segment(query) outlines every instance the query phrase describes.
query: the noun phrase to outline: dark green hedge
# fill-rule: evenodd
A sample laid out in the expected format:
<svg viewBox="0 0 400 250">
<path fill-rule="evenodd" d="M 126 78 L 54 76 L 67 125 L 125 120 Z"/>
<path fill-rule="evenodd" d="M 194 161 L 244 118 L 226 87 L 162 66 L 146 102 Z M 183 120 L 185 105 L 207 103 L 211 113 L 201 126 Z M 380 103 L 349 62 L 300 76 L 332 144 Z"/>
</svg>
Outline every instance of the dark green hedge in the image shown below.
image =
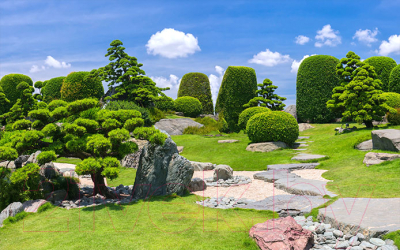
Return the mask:
<svg viewBox="0 0 400 250">
<path fill-rule="evenodd" d="M 246 128 L 249 139 L 254 143 L 258 142 L 262 142 L 281 141 L 286 143 L 290 145 L 294 143 L 297 139 L 299 134 L 299 127 L 297 122 L 295 118 L 291 115 L 285 112 L 281 111 L 273 111 L 271 112 L 266 112 L 257 114 L 251 117 L 247 124 L 247 128 Z"/>
<path fill-rule="evenodd" d="M 4 76 L 3 76 L 0 81 L 0 85 L 3 89 L 4 93 L 9 100 L 10 102 L 7 104 L 2 105 L 0 108 L 0 114 L 8 112 L 10 109 L 17 101 L 21 96 L 23 91 L 16 88 L 19 83 L 23 81 L 27 83 L 31 86 L 33 86 L 33 82 L 31 78 L 28 76 L 21 74 L 9 74 Z"/>
<path fill-rule="evenodd" d="M 307 58 L 302 62 L 298 70 L 296 86 L 296 103 L 297 115 L 299 122 L 327 123 L 336 118 L 334 113 L 327 108 L 326 102 L 331 99 L 333 88 L 339 85 L 339 79 L 336 73 L 336 67 L 339 62 L 337 58 L 327 55 L 315 55 Z"/>
<path fill-rule="evenodd" d="M 374 67 L 379 79 L 381 80 L 382 84 L 382 91 L 387 92 L 391 91 L 389 87 L 389 80 L 390 74 L 393 68 L 397 66 L 397 65 L 396 61 L 389 57 L 381 56 L 376 56 L 366 59 L 364 62 Z"/>
<path fill-rule="evenodd" d="M 81 72 L 73 72 L 68 75 L 64 80 L 61 89 L 61 99 L 70 102 L 77 100 L 88 98 L 93 98 L 100 99 L 104 94 L 104 89 L 102 83 L 99 79 L 91 78 L 89 72 L 79 71 Z"/>
<path fill-rule="evenodd" d="M 202 105 L 200 101 L 196 98 L 188 96 L 183 96 L 185 97 L 180 97 L 175 100 L 175 110 L 179 112 L 183 112 L 185 116 L 194 117 L 196 117 L 202 113 Z"/>
<path fill-rule="evenodd" d="M 60 77 L 58 77 L 47 80 L 45 85 L 42 89 L 41 91 L 43 95 L 43 101 L 46 101 L 44 102 L 49 103 L 54 100 L 60 100 L 61 98 L 61 89 L 63 82 L 63 80 L 67 77 L 62 76 Z"/>
<path fill-rule="evenodd" d="M 222 112 L 223 116 L 227 123 L 230 131 L 234 132 L 238 132 L 240 129 L 238 125 L 238 120 L 240 113 L 244 110 L 243 105 L 248 103 L 250 100 L 256 96 L 255 92 L 257 89 L 257 82 L 255 70 L 251 68 L 242 66 L 229 66 L 225 72 L 220 88 L 216 105 L 216 113 Z"/>
<path fill-rule="evenodd" d="M 183 76 L 181 80 L 178 92 L 178 97 L 189 96 L 196 98 L 201 102 L 203 109 L 203 113 L 208 114 L 213 114 L 213 104 L 211 94 L 210 82 L 206 74 L 195 72 L 191 72 L 193 73 L 188 73 Z"/>
<path fill-rule="evenodd" d="M 393 68 L 392 70 L 389 79 L 389 87 L 391 92 L 393 92 L 400 93 L 400 64 Z"/>
</svg>

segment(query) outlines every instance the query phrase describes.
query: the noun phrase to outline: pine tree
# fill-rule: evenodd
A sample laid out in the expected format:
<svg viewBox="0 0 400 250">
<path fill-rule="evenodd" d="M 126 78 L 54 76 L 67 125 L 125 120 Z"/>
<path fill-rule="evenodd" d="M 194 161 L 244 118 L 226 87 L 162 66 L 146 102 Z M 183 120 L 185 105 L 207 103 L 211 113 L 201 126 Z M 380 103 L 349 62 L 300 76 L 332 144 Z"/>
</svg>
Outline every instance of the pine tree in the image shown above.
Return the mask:
<svg viewBox="0 0 400 250">
<path fill-rule="evenodd" d="M 264 83 L 256 85 L 260 88 L 256 91 L 256 93 L 257 97 L 255 97 L 248 102 L 247 104 L 243 105 L 244 108 L 255 107 L 257 106 L 266 107 L 274 111 L 279 111 L 283 110 L 286 105 L 281 102 L 287 99 L 279 96 L 273 92 L 279 87 L 272 85 L 272 81 L 271 80 L 266 78 L 263 82 Z"/>
</svg>

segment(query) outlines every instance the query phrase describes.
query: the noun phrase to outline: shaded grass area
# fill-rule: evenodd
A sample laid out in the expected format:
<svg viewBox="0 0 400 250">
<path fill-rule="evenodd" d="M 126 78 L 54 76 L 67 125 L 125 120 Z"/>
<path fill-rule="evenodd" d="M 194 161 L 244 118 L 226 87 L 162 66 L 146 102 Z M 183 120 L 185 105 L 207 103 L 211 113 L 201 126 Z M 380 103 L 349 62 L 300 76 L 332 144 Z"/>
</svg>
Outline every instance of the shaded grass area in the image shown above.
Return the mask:
<svg viewBox="0 0 400 250">
<path fill-rule="evenodd" d="M 125 186 L 134 185 L 134 183 L 136 175 L 137 170 L 133 168 L 130 168 L 120 167 L 120 172 L 117 178 L 112 180 L 107 179 L 107 182 L 108 186 L 113 187 L 115 187 L 121 184 L 122 184 Z"/>
<path fill-rule="evenodd" d="M 295 151 L 291 149 L 278 150 L 266 153 L 250 152 L 246 151 L 246 147 L 250 142 L 246 135 L 242 132 L 237 134 L 229 134 L 222 139 L 236 139 L 240 142 L 231 144 L 219 144 L 218 141 L 222 137 L 208 137 L 197 135 L 190 135 L 172 136 L 172 139 L 180 146 L 185 146 L 182 155 L 191 161 L 210 162 L 217 164 L 226 164 L 232 167 L 236 171 L 255 171 L 266 170 L 268 164 L 273 164 L 296 163 L 290 159 L 298 153 L 308 153 L 325 155 L 329 157 L 318 161 L 320 163 L 319 169 L 325 169 L 330 171 L 323 174 L 323 177 L 334 182 L 327 185 L 327 189 L 338 194 L 342 197 L 360 197 L 387 198 L 400 197 L 400 160 L 391 161 L 380 164 L 367 167 L 363 163 L 364 156 L 367 152 L 354 149 L 354 145 L 371 138 L 370 136 L 372 129 L 366 129 L 364 125 L 351 124 L 351 128 L 356 125 L 359 129 L 350 133 L 335 135 L 334 129 L 341 124 L 312 124 L 315 128 L 301 132 L 299 136 L 310 136 L 310 139 L 304 139 L 301 141 L 310 141 L 306 151 Z M 381 125 L 373 129 L 387 129 L 389 128 L 400 129 L 400 126 Z M 388 151 L 382 151 L 374 150 L 374 152 L 380 152 L 395 153 Z"/>
<path fill-rule="evenodd" d="M 73 158 L 59 157 L 59 159 L 58 157 L 56 161 L 53 162 L 62 163 L 75 164 L 75 165 L 81 162 L 82 160 L 78 158 Z"/>
<path fill-rule="evenodd" d="M 254 224 L 266 221 L 274 216 L 271 211 L 263 211 L 234 209 L 224 210 L 207 208 L 196 204 L 197 196 L 190 195 L 185 197 L 154 198 L 149 201 L 142 201 L 124 206 L 114 205 L 100 206 L 88 208 L 67 210 L 59 208 L 50 209 L 39 214 L 33 214 L 20 221 L 7 225 L 0 229 L 0 249 L 114 249 L 250 249 L 259 249 L 255 242 L 248 236 L 248 232 Z"/>
</svg>

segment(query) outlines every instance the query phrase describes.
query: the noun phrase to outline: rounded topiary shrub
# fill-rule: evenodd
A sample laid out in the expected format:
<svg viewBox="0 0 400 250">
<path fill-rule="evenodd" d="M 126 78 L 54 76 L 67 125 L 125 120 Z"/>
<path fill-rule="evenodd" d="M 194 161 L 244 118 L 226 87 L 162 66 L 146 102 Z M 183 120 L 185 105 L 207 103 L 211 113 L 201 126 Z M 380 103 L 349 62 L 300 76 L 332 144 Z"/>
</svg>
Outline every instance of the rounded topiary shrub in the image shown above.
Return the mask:
<svg viewBox="0 0 400 250">
<path fill-rule="evenodd" d="M 260 142 L 282 141 L 290 145 L 294 143 L 297 139 L 299 134 L 299 127 L 297 122 L 295 118 L 291 115 L 285 112 L 279 111 L 271 111 L 257 114 L 250 118 L 247 124 L 246 130 L 249 138 L 253 143 Z"/>
<path fill-rule="evenodd" d="M 388 113 L 387 118 L 388 122 L 393 125 L 400 125 L 400 108 L 396 108 L 397 113 L 391 114 L 392 113 Z"/>
<path fill-rule="evenodd" d="M 203 109 L 203 113 L 208 114 L 213 114 L 213 104 L 212 100 L 210 84 L 209 79 L 206 74 L 195 72 L 191 73 L 188 73 L 183 76 L 180 83 L 178 93 L 178 97 L 189 96 L 196 98 L 201 102 Z"/>
<path fill-rule="evenodd" d="M 93 98 L 100 99 L 104 94 L 104 89 L 102 83 L 99 79 L 89 77 L 91 73 L 82 71 L 80 72 L 73 72 L 68 75 L 63 81 L 61 89 L 61 99 L 70 102 L 77 100 L 88 98 Z"/>
<path fill-rule="evenodd" d="M 239 126 L 241 130 L 245 130 L 246 128 L 247 123 L 250 118 L 256 114 L 266 112 L 271 112 L 271 110 L 265 107 L 251 107 L 246 109 L 239 115 L 238 126 Z"/>
<path fill-rule="evenodd" d="M 336 67 L 340 60 L 332 56 L 324 55 L 314 55 L 316 56 L 311 56 L 303 60 L 298 70 L 296 86 L 296 103 L 297 115 L 299 122 L 324 123 L 329 122 L 335 118 L 335 113 L 327 108 L 327 101 L 331 99 L 333 87 L 340 85 L 339 79 L 336 73 Z"/>
<path fill-rule="evenodd" d="M 62 76 L 60 77 L 52 78 L 52 79 L 45 81 L 45 85 L 42 89 L 41 92 L 43 96 L 43 101 L 46 101 L 44 102 L 49 103 L 54 100 L 58 100 L 61 99 L 61 89 L 63 82 L 63 80 L 67 77 Z"/>
<path fill-rule="evenodd" d="M 155 102 L 155 104 L 156 108 L 163 111 L 174 110 L 174 100 L 171 98 L 167 96 L 161 96 L 160 99 Z"/>
<path fill-rule="evenodd" d="M 175 110 L 179 112 L 183 112 L 185 116 L 194 117 L 199 116 L 202 112 L 202 106 L 201 102 L 197 99 L 193 97 L 187 96 L 183 96 L 185 97 L 180 97 L 175 100 Z"/>
<path fill-rule="evenodd" d="M 365 60 L 364 62 L 367 63 L 375 68 L 375 72 L 376 72 L 378 76 L 377 78 L 381 80 L 382 84 L 382 90 L 385 92 L 391 91 L 389 87 L 389 80 L 390 74 L 393 68 L 397 66 L 397 65 L 396 61 L 389 57 L 381 56 L 374 56 Z"/>
<path fill-rule="evenodd" d="M 223 116 L 227 123 L 230 131 L 235 132 L 239 131 L 238 121 L 240 113 L 244 110 L 243 105 L 248 103 L 250 100 L 256 96 L 255 92 L 257 89 L 257 81 L 256 74 L 254 69 L 248 67 L 238 66 L 229 66 L 225 72 L 220 88 L 216 105 L 216 113 L 222 112 Z"/>
<path fill-rule="evenodd" d="M 3 90 L 6 97 L 10 102 L 4 104 L 0 106 L 0 114 L 8 112 L 12 106 L 16 103 L 19 98 L 21 98 L 22 93 L 23 89 L 17 89 L 18 84 L 22 82 L 26 82 L 27 83 L 31 86 L 33 86 L 33 82 L 31 78 L 28 76 L 21 74 L 10 74 L 3 76 L 0 81 L 0 86 Z"/>
<path fill-rule="evenodd" d="M 388 100 L 386 102 L 390 107 L 395 108 L 400 108 L 400 95 L 399 93 L 391 92 L 386 92 L 380 95 L 384 97 Z"/>
<path fill-rule="evenodd" d="M 391 92 L 393 92 L 400 93 L 400 64 L 393 68 L 390 74 L 389 81 L 389 88 Z"/>
</svg>

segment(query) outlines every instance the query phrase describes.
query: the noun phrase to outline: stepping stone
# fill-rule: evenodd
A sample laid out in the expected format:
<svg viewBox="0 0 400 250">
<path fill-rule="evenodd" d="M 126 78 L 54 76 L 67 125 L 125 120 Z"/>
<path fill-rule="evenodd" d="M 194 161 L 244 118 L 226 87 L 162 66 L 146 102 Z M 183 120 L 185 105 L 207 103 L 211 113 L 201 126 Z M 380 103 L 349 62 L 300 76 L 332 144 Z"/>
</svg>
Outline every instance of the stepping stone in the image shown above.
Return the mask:
<svg viewBox="0 0 400 250">
<path fill-rule="evenodd" d="M 314 160 L 319 159 L 327 157 L 323 155 L 304 154 L 300 154 L 296 156 L 291 159 L 292 160 L 303 161 Z"/>
<path fill-rule="evenodd" d="M 279 179 L 297 178 L 301 178 L 297 175 L 292 173 L 290 173 L 286 170 L 268 170 L 270 171 L 261 172 L 254 174 L 253 177 L 255 179 L 263 180 L 266 182 L 273 182 Z"/>
<path fill-rule="evenodd" d="M 270 170 L 289 170 L 289 171 L 293 170 L 306 169 L 313 169 L 321 163 L 296 163 L 294 164 L 279 164 L 267 165 L 267 169 Z"/>
<path fill-rule="evenodd" d="M 236 207 L 244 208 L 248 209 L 265 210 L 271 210 L 277 212 L 281 216 L 285 216 L 292 215 L 290 216 L 302 215 L 310 212 L 310 210 L 323 204 L 328 200 L 321 197 L 315 196 L 305 196 L 283 195 L 275 195 L 277 196 L 272 196 L 260 201 L 252 202 L 245 205 L 238 204 Z"/>
<path fill-rule="evenodd" d="M 235 143 L 239 141 L 240 140 L 218 140 L 218 143 Z"/>
<path fill-rule="evenodd" d="M 315 180 L 299 178 L 290 178 L 288 179 L 280 179 L 274 182 L 275 187 L 279 189 L 281 189 L 289 193 L 297 195 L 302 195 L 321 196 L 328 195 L 332 197 L 337 196 L 337 195 L 329 191 L 327 191 L 326 186 L 328 182 L 326 181 Z"/>
<path fill-rule="evenodd" d="M 305 143 L 307 142 L 295 142 L 292 147 L 293 148 L 295 149 L 301 147 L 305 147 L 309 146 Z"/>
<path fill-rule="evenodd" d="M 354 235 L 357 230 L 364 233 L 367 238 L 375 238 L 389 231 L 390 232 L 400 230 L 400 216 L 398 215 L 400 206 L 400 198 L 378 198 L 374 199 L 366 198 L 341 198 L 326 208 L 319 209 L 319 213 L 318 218 L 322 220 L 324 223 L 328 223 L 332 225 L 332 227 L 344 229 L 342 231 L 346 234 L 350 234 Z"/>
<path fill-rule="evenodd" d="M 299 141 L 301 139 L 308 139 L 311 137 L 309 136 L 300 136 L 298 137 Z"/>
<path fill-rule="evenodd" d="M 295 142 L 295 144 L 306 144 L 308 142 Z"/>
</svg>

